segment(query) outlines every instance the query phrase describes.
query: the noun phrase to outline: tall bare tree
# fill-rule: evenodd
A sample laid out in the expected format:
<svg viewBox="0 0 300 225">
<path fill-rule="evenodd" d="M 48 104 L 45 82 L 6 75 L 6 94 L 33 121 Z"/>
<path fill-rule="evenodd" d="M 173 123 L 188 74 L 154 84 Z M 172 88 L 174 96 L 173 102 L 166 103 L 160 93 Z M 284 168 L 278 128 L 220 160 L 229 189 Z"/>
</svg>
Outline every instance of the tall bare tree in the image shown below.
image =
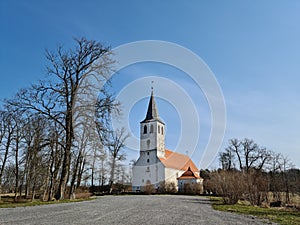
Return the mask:
<svg viewBox="0 0 300 225">
<path fill-rule="evenodd" d="M 63 148 L 64 152 L 61 172 L 60 177 L 59 187 L 56 194 L 56 199 L 63 199 L 69 175 L 71 163 L 71 149 L 73 145 L 74 133 L 74 124 L 75 116 L 74 111 L 76 100 L 76 95 L 79 91 L 80 85 L 86 76 L 93 75 L 101 77 L 105 81 L 107 72 L 111 70 L 111 66 L 113 62 L 110 57 L 110 48 L 105 46 L 100 43 L 82 38 L 80 39 L 75 39 L 76 47 L 67 51 L 60 46 L 55 52 L 46 51 L 46 57 L 49 62 L 47 68 L 48 79 L 39 83 L 38 85 L 34 85 L 29 89 L 24 89 L 19 92 L 14 100 L 7 101 L 8 103 L 19 107 L 23 109 L 32 110 L 42 114 L 61 126 L 64 131 L 64 139 Z"/>
<path fill-rule="evenodd" d="M 6 110 L 0 112 L 0 164 L 0 195 L 2 192 L 2 181 L 5 170 L 5 168 L 11 152 L 10 151 L 12 146 L 14 134 L 15 133 L 16 125 L 13 121 L 12 117 L 14 116 Z"/>
</svg>

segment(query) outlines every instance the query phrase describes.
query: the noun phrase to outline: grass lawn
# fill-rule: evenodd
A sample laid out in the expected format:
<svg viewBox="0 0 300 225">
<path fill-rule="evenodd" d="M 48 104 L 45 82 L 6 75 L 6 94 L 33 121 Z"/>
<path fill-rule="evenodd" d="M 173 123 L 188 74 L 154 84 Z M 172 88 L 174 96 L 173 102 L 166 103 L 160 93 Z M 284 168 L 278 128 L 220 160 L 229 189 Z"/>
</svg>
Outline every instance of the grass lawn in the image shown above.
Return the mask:
<svg viewBox="0 0 300 225">
<path fill-rule="evenodd" d="M 57 204 L 64 203 L 77 202 L 91 200 L 95 199 L 93 198 L 89 198 L 70 200 L 68 199 L 56 201 L 50 201 L 46 202 L 38 200 L 30 201 L 15 202 L 11 200 L 8 200 L 4 198 L 1 198 L 0 203 L 0 208 L 10 208 L 21 207 L 34 206 L 52 204 Z"/>
<path fill-rule="evenodd" d="M 280 208 L 264 208 L 252 206 L 248 206 L 239 204 L 231 205 L 224 205 L 221 198 L 217 197 L 211 197 L 210 200 L 211 200 L 213 204 L 212 205 L 215 210 L 217 210 L 238 213 L 252 215 L 260 218 L 269 219 L 269 220 L 280 224 L 287 225 L 299 225 L 300 223 L 300 212 L 292 209 Z"/>
</svg>

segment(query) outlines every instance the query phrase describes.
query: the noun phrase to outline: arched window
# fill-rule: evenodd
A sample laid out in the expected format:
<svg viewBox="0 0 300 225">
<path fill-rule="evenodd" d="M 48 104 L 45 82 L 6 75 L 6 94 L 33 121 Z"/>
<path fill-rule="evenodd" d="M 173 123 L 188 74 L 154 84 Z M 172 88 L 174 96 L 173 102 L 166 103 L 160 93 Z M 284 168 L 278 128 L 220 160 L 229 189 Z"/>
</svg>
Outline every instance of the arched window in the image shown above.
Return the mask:
<svg viewBox="0 0 300 225">
<path fill-rule="evenodd" d="M 150 133 L 153 133 L 154 129 L 153 124 L 151 124 L 150 129 Z"/>
<path fill-rule="evenodd" d="M 148 126 L 144 125 L 144 132 L 142 133 L 146 134 L 147 132 L 147 127 Z"/>
<path fill-rule="evenodd" d="M 150 140 L 147 140 L 147 148 L 150 149 Z"/>
<path fill-rule="evenodd" d="M 161 133 L 164 134 L 164 130 L 162 126 L 161 129 Z"/>
<path fill-rule="evenodd" d="M 160 125 L 158 125 L 158 133 L 160 133 Z"/>
</svg>

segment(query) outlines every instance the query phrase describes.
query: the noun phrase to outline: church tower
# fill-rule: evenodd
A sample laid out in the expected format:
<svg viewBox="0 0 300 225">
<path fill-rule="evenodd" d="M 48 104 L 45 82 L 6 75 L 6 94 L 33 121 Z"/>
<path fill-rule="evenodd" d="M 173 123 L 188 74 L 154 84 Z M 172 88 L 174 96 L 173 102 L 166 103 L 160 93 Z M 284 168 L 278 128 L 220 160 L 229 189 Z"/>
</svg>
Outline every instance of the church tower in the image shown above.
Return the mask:
<svg viewBox="0 0 300 225">
<path fill-rule="evenodd" d="M 154 98 L 153 89 L 152 89 L 146 116 L 144 120 L 140 122 L 140 153 L 141 155 L 145 154 L 149 155 L 151 152 L 151 156 L 153 153 L 159 158 L 164 158 L 165 156 L 165 125 L 159 117 L 157 108 L 156 103 Z"/>
<path fill-rule="evenodd" d="M 185 155 L 165 149 L 165 136 L 166 132 L 164 123 L 159 116 L 152 88 L 146 115 L 145 119 L 140 122 L 140 152 L 139 157 L 132 167 L 132 191 L 135 192 L 146 191 L 148 185 L 153 185 L 154 188 L 159 191 L 161 183 L 168 184 L 172 183 L 176 185 L 179 181 L 183 183 L 184 179 L 177 180 L 189 168 L 195 174 L 195 178 L 192 182 L 196 181 L 199 175 L 199 171 L 190 158 L 186 155 Z"/>
</svg>

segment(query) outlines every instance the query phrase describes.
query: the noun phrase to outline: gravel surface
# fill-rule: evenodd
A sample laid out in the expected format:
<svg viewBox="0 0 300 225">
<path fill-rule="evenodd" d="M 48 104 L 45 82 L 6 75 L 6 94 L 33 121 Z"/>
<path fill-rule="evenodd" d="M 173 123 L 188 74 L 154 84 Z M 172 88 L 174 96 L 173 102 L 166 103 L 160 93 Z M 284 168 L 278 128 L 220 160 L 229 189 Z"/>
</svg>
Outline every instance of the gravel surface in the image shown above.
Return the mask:
<svg viewBox="0 0 300 225">
<path fill-rule="evenodd" d="M 99 197 L 95 200 L 91 201 L 58 204 L 29 207 L 22 207 L 7 209 L 0 209 L 0 224 L 76 224 L 120 224 L 124 225 L 129 224 L 201 224 L 205 225 L 248 224 L 272 224 L 264 221 L 251 216 L 238 215 L 233 213 L 221 212 L 213 210 L 208 199 L 203 197 L 187 196 L 171 196 L 167 195 L 145 196 L 105 196 Z"/>
</svg>

